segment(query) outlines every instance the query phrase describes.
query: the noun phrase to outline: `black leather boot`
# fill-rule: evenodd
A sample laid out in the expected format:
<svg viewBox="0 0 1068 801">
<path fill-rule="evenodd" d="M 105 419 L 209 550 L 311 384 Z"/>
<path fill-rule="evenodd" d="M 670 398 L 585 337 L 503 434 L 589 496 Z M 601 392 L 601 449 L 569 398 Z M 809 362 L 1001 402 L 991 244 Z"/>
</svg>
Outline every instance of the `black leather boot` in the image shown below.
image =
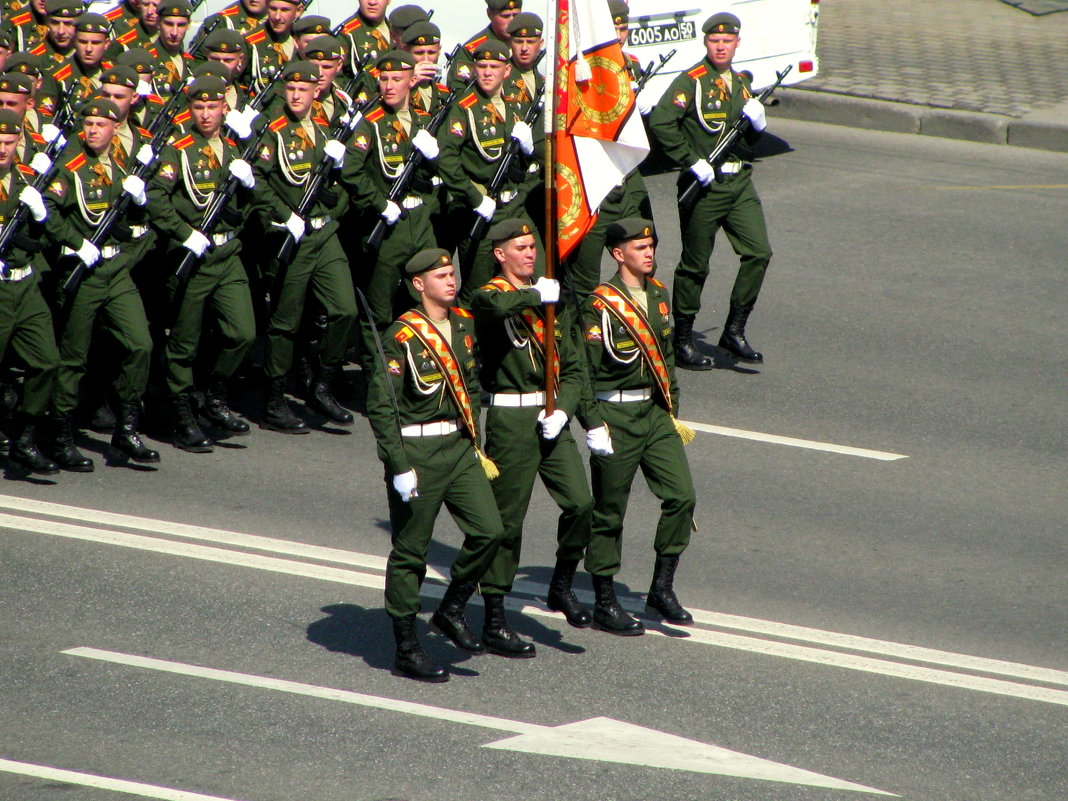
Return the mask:
<svg viewBox="0 0 1068 801">
<path fill-rule="evenodd" d="M 421 681 L 438 683 L 449 680 L 449 672 L 443 667 L 433 663 L 422 647 L 416 634 L 415 617 L 393 618 L 393 627 L 396 644 L 395 668 L 406 676 Z"/>
<path fill-rule="evenodd" d="M 213 451 L 213 442 L 204 432 L 197 422 L 192 410 L 189 396 L 177 396 L 172 399 L 175 421 L 173 443 L 178 448 L 194 453 L 209 453 Z"/>
<path fill-rule="evenodd" d="M 698 371 L 710 370 L 713 366 L 713 360 L 701 352 L 694 343 L 692 338 L 695 315 L 675 315 L 674 320 L 674 342 L 676 366 L 680 368 Z"/>
<path fill-rule="evenodd" d="M 308 425 L 294 414 L 285 397 L 285 377 L 269 379 L 269 384 L 266 405 L 262 425 L 267 429 L 287 434 L 305 434 L 309 432 Z"/>
<path fill-rule="evenodd" d="M 88 421 L 88 427 L 93 431 L 99 433 L 113 433 L 118 423 L 114 412 L 109 402 L 105 399 L 94 409 Z"/>
<path fill-rule="evenodd" d="M 614 581 L 612 576 L 604 576 L 592 575 L 596 599 L 593 615 L 593 621 L 597 628 L 619 636 L 636 636 L 645 634 L 643 623 L 625 612 L 619 604 L 614 591 Z"/>
<path fill-rule="evenodd" d="M 311 409 L 334 423 L 344 425 L 352 424 L 354 419 L 352 414 L 339 405 L 333 395 L 332 387 L 333 381 L 339 369 L 335 367 L 321 367 L 310 389 L 307 404 Z"/>
<path fill-rule="evenodd" d="M 52 422 L 53 430 L 53 444 L 52 457 L 61 469 L 76 472 L 91 472 L 95 469 L 93 460 L 83 455 L 77 448 L 74 442 L 74 431 L 73 420 L 71 416 L 53 418 Z"/>
<path fill-rule="evenodd" d="M 59 473 L 59 465 L 41 452 L 38 447 L 35 439 L 36 427 L 36 421 L 31 417 L 24 415 L 18 415 L 15 421 L 15 427 L 13 431 L 14 439 L 10 446 L 9 459 L 18 463 L 33 473 L 48 475 L 53 475 Z"/>
<path fill-rule="evenodd" d="M 579 628 L 585 628 L 591 626 L 592 618 L 590 611 L 577 600 L 572 587 L 573 580 L 578 564 L 577 560 L 558 560 L 551 580 L 547 597 L 547 605 L 550 610 L 562 612 L 570 625 Z"/>
<path fill-rule="evenodd" d="M 653 610 L 661 614 L 666 621 L 678 624 L 689 624 L 693 622 L 693 617 L 679 602 L 673 590 L 674 575 L 679 561 L 679 556 L 657 556 L 655 563 L 653 578 L 647 598 L 647 610 Z"/>
<path fill-rule="evenodd" d="M 248 434 L 250 430 L 249 424 L 237 416 L 229 407 L 227 401 L 227 390 L 225 381 L 220 378 L 212 378 L 205 396 L 205 402 L 201 409 L 201 415 L 214 426 L 231 434 L 240 435 Z"/>
<path fill-rule="evenodd" d="M 749 315 L 754 305 L 742 306 L 736 306 L 731 304 L 718 346 L 743 361 L 757 363 L 763 363 L 763 354 L 752 348 L 746 337 L 745 329 Z"/>
<path fill-rule="evenodd" d="M 160 462 L 160 456 L 158 452 L 145 446 L 140 437 L 137 430 L 140 413 L 139 403 L 121 402 L 118 424 L 112 436 L 111 443 L 112 449 L 124 455 L 134 462 L 145 464 L 153 464 Z"/>
<path fill-rule="evenodd" d="M 511 658 L 532 658 L 537 654 L 534 644 L 521 639 L 511 628 L 507 620 L 504 607 L 504 596 L 499 594 L 482 595 L 485 608 L 485 618 L 482 639 L 489 651 L 498 655 Z"/>
<path fill-rule="evenodd" d="M 472 633 L 464 616 L 464 609 L 476 586 L 474 582 L 461 582 L 453 581 L 448 587 L 439 607 L 433 614 L 431 622 L 436 627 L 460 648 L 471 653 L 483 653 L 486 647 Z"/>
</svg>

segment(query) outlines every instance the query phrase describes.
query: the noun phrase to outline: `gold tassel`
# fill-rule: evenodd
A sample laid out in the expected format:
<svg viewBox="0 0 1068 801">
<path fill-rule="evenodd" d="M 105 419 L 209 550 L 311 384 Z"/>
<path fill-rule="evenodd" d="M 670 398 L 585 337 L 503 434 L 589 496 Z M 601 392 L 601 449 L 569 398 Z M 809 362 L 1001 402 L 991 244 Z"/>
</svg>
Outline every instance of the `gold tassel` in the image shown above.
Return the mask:
<svg viewBox="0 0 1068 801">
<path fill-rule="evenodd" d="M 499 477 L 500 471 L 494 462 L 480 449 L 476 448 L 476 454 L 483 469 L 488 479 L 492 481 Z"/>
<path fill-rule="evenodd" d="M 695 439 L 695 431 L 680 421 L 676 418 L 672 418 L 676 432 L 685 446 Z"/>
</svg>

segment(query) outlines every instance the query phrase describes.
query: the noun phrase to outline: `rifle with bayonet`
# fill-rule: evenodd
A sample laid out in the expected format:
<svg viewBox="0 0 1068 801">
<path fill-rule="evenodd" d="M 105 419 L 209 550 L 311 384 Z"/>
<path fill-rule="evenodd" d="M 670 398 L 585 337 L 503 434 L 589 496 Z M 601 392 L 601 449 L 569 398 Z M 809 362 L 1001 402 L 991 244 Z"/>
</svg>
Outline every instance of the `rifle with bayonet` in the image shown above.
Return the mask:
<svg viewBox="0 0 1068 801">
<path fill-rule="evenodd" d="M 743 113 L 737 118 L 721 137 L 718 143 L 711 153 L 706 157 L 706 161 L 713 167 L 716 183 L 721 183 L 725 180 L 720 168 L 738 139 L 750 128 L 750 121 Z M 788 65 L 783 71 L 776 73 L 777 79 L 773 84 L 764 89 L 756 99 L 763 104 L 779 86 L 792 69 L 792 65 Z M 695 179 L 679 197 L 679 205 L 688 206 L 695 202 L 698 193 L 703 184 Z"/>
<path fill-rule="evenodd" d="M 672 49 L 668 54 L 659 56 L 659 62 L 654 67 L 654 62 L 650 61 L 640 78 L 636 81 L 637 87 L 635 94 L 643 90 L 650 80 L 658 74 L 676 53 L 678 49 Z"/>
</svg>

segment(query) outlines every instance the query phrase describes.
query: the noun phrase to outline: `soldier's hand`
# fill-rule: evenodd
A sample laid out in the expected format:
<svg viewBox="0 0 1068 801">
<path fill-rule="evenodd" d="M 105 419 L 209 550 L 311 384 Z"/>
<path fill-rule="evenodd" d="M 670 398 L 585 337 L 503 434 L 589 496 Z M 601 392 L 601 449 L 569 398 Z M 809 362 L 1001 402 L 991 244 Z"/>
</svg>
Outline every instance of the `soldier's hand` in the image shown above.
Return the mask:
<svg viewBox="0 0 1068 801">
<path fill-rule="evenodd" d="M 29 166 L 38 174 L 43 174 L 52 167 L 52 161 L 45 152 L 39 151 L 32 156 Z"/>
<path fill-rule="evenodd" d="M 235 110 L 231 110 L 227 112 L 225 119 L 226 125 L 242 140 L 248 139 L 252 134 L 251 122 L 242 111 Z"/>
<path fill-rule="evenodd" d="M 417 84 L 436 81 L 438 70 L 437 64 L 430 62 L 420 62 L 415 65 L 413 73 L 413 87 Z"/>
<path fill-rule="evenodd" d="M 230 174 L 248 189 L 253 189 L 256 183 L 251 166 L 244 159 L 235 159 L 229 163 L 228 168 Z"/>
<path fill-rule="evenodd" d="M 19 192 L 19 201 L 27 207 L 36 222 L 43 222 L 47 216 L 47 211 L 40 193 L 34 186 L 26 186 Z"/>
<path fill-rule="evenodd" d="M 84 239 L 82 245 L 77 249 L 76 254 L 86 267 L 90 268 L 100 260 L 100 250 L 88 239 Z"/>
<path fill-rule="evenodd" d="M 542 304 L 551 303 L 555 303 L 559 301 L 560 293 L 560 286 L 559 281 L 545 277 L 541 277 L 533 284 L 533 288 L 540 294 Z"/>
<path fill-rule="evenodd" d="M 56 126 L 51 123 L 46 123 L 42 127 L 40 132 L 45 141 L 50 144 L 63 136 L 62 131 Z"/>
<path fill-rule="evenodd" d="M 122 182 L 123 190 L 132 198 L 134 203 L 139 206 L 146 206 L 148 199 L 145 190 L 145 185 L 143 180 L 135 175 L 127 175 Z"/>
<path fill-rule="evenodd" d="M 631 82 L 631 88 L 635 95 L 635 104 L 641 116 L 647 116 L 653 110 L 653 104 L 647 94 L 642 93 L 637 82 Z"/>
<path fill-rule="evenodd" d="M 394 475 L 392 482 L 394 488 L 403 502 L 408 502 L 414 497 L 418 497 L 417 484 L 417 477 L 414 469 L 402 474 Z"/>
<path fill-rule="evenodd" d="M 141 145 L 136 154 L 136 160 L 146 166 L 151 165 L 156 156 L 152 146 L 146 143 Z"/>
<path fill-rule="evenodd" d="M 400 218 L 402 211 L 399 205 L 391 200 L 387 200 L 385 209 L 381 213 L 382 218 L 391 226 L 395 224 Z"/>
<path fill-rule="evenodd" d="M 330 139 L 325 142 L 324 149 L 325 154 L 334 161 L 336 167 L 341 167 L 344 161 L 345 155 L 345 147 L 343 143 L 335 139 Z"/>
<path fill-rule="evenodd" d="M 759 132 L 765 130 L 767 124 L 765 109 L 762 103 L 756 98 L 750 98 L 743 107 L 742 112 L 749 120 L 753 129 Z"/>
<path fill-rule="evenodd" d="M 544 408 L 539 414 L 537 418 L 541 433 L 542 438 L 549 440 L 553 440 L 557 438 L 568 422 L 568 416 L 563 410 L 559 409 L 554 410 L 550 415 L 546 416 Z"/>
<path fill-rule="evenodd" d="M 150 82 L 141 79 L 138 83 L 136 89 L 137 94 L 142 98 L 146 97 L 152 93 L 152 86 Z"/>
<path fill-rule="evenodd" d="M 417 148 L 424 157 L 429 160 L 435 160 L 439 153 L 439 147 L 437 141 L 434 136 L 424 129 L 420 129 L 413 137 L 411 141 L 413 146 Z"/>
<path fill-rule="evenodd" d="M 476 213 L 488 222 L 492 221 L 497 205 L 493 198 L 487 196 L 483 196 L 482 200 L 475 209 Z"/>
<path fill-rule="evenodd" d="M 299 216 L 294 211 L 286 221 L 284 226 L 293 237 L 295 242 L 299 242 L 302 238 L 306 229 L 306 222 Z"/>
<path fill-rule="evenodd" d="M 587 431 L 586 438 L 586 443 L 589 450 L 595 455 L 605 457 L 613 454 L 614 452 L 610 435 L 607 426 L 602 426 Z"/>
<path fill-rule="evenodd" d="M 529 125 L 525 122 L 521 120 L 514 124 L 511 133 L 511 137 L 519 143 L 521 149 L 525 155 L 532 155 L 534 151 L 533 138 L 533 134 Z"/>
<path fill-rule="evenodd" d="M 689 169 L 693 172 L 699 182 L 703 185 L 709 185 L 715 178 L 715 171 L 711 165 L 704 159 L 700 159 L 691 165 Z"/>
<path fill-rule="evenodd" d="M 211 243 L 207 236 L 198 230 L 193 229 L 190 235 L 181 245 L 198 257 L 202 257 L 205 254 Z"/>
</svg>

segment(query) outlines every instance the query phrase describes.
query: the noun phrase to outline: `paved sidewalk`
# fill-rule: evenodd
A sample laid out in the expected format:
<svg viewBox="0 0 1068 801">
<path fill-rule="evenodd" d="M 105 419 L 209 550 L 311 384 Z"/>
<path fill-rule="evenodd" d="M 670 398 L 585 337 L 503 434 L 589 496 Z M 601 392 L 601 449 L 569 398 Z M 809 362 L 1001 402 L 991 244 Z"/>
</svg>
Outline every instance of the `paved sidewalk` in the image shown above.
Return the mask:
<svg viewBox="0 0 1068 801">
<path fill-rule="evenodd" d="M 1068 12 L 1035 16 L 998 0 L 823 0 L 820 5 L 819 54 L 821 71 L 816 78 L 780 92 L 779 114 L 786 117 L 1068 151 Z"/>
</svg>

